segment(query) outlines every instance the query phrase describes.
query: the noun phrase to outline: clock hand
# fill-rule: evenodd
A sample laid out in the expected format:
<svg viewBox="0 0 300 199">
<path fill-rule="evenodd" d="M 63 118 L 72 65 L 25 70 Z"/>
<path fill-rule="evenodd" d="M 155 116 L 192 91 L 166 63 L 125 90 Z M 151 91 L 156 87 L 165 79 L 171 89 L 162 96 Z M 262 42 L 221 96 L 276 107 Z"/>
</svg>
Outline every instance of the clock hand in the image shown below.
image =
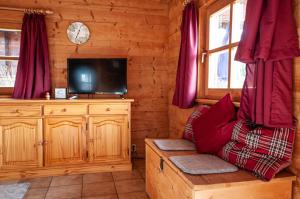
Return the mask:
<svg viewBox="0 0 300 199">
<path fill-rule="evenodd" d="M 77 39 L 77 38 L 79 34 L 82 27 L 82 25 L 81 25 L 75 38 L 76 41 Z"/>
</svg>

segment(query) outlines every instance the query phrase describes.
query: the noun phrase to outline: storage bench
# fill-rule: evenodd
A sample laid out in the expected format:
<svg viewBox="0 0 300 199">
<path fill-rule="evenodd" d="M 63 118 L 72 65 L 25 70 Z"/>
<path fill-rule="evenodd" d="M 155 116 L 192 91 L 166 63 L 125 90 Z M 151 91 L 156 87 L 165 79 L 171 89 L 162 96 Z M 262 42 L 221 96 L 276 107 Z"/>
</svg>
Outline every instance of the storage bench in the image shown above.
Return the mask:
<svg viewBox="0 0 300 199">
<path fill-rule="evenodd" d="M 275 178 L 268 182 L 263 181 L 256 178 L 249 172 L 242 170 L 236 172 L 220 174 L 198 175 L 191 175 L 181 172 L 168 158 L 171 156 L 196 154 L 196 151 L 163 151 L 157 148 L 152 139 L 146 139 L 146 191 L 151 199 L 242 199 L 290 199 L 292 196 L 292 184 L 296 177 L 287 171 L 283 171 L 277 174 Z"/>
</svg>

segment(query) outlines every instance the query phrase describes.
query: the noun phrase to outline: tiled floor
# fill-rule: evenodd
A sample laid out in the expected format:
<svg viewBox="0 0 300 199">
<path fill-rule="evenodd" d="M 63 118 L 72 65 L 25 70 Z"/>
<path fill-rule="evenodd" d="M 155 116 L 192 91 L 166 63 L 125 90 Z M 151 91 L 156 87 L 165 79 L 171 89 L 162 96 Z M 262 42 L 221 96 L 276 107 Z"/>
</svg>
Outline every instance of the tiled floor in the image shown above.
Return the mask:
<svg viewBox="0 0 300 199">
<path fill-rule="evenodd" d="M 27 180 L 32 184 L 25 196 L 26 199 L 81 199 L 79 198 L 88 199 L 148 199 L 148 198 L 145 192 L 145 167 L 144 160 L 140 159 L 136 159 L 133 163 L 133 171 L 131 172 L 123 171 L 125 172 L 100 173 L 68 176 L 50 177 Z"/>
</svg>

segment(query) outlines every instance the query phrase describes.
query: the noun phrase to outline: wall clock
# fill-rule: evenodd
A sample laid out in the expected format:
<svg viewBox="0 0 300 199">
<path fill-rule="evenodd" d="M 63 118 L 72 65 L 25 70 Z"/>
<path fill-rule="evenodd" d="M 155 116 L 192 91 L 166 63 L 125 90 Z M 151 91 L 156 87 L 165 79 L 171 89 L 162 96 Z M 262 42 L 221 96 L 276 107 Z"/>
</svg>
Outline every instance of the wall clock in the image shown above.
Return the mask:
<svg viewBox="0 0 300 199">
<path fill-rule="evenodd" d="M 87 26 L 81 22 L 74 22 L 70 24 L 67 30 L 67 34 L 70 41 L 76 44 L 82 44 L 87 42 L 90 36 L 90 32 Z"/>
</svg>

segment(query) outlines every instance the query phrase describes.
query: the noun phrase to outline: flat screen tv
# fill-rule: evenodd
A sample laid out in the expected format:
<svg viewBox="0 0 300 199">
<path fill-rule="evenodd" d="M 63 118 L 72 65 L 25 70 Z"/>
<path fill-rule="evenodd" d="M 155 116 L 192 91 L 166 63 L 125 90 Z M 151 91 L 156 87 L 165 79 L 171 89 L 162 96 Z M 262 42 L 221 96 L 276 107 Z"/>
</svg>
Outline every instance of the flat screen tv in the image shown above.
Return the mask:
<svg viewBox="0 0 300 199">
<path fill-rule="evenodd" d="M 115 94 L 124 95 L 127 91 L 127 58 L 91 58 L 85 59 L 73 58 L 69 58 L 67 62 L 68 62 L 68 92 L 71 94 Z"/>
</svg>

